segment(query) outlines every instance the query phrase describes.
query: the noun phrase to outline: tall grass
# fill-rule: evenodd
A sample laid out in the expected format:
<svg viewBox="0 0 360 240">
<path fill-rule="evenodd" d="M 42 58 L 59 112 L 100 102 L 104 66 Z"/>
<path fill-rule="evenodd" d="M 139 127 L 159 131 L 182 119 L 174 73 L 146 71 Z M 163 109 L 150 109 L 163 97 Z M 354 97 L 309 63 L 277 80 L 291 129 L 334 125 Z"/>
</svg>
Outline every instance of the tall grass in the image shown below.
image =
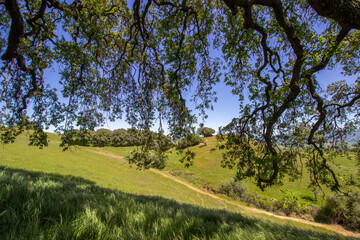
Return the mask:
<svg viewBox="0 0 360 240">
<path fill-rule="evenodd" d="M 210 137 L 206 139 L 206 146 L 204 145 L 196 146 L 191 148 L 196 154 L 194 165 L 188 168 L 184 168 L 184 164 L 179 161 L 180 156 L 174 151 L 169 155 L 169 159 L 164 170 L 179 178 L 191 183 L 199 187 L 207 186 L 216 189 L 221 186 L 222 183 L 227 182 L 236 175 L 236 169 L 221 168 L 221 163 L 223 150 L 210 151 L 216 147 L 216 137 Z M 281 186 L 267 188 L 264 192 L 259 189 L 254 179 L 249 179 L 245 180 L 248 194 L 255 194 L 262 198 L 275 199 L 280 199 L 284 195 L 282 190 L 289 190 L 303 202 L 309 204 L 321 205 L 322 201 L 322 193 L 318 192 L 318 199 L 316 200 L 313 192 L 308 187 L 310 183 L 310 177 L 309 172 L 304 169 L 303 177 L 295 181 L 291 181 L 286 176 Z M 354 154 L 350 153 L 347 155 L 341 156 L 337 156 L 333 161 L 328 163 L 334 170 L 339 175 L 339 179 L 346 179 L 350 173 L 351 174 L 356 177 L 358 169 Z M 327 195 L 331 193 L 330 189 L 323 188 L 323 189 Z M 117 150 L 109 148 L 108 150 L 114 152 Z M 119 152 L 120 155 L 125 153 Z"/>
<path fill-rule="evenodd" d="M 0 172 L 0 239 L 124 239 L 261 239 L 348 239 L 341 236 L 301 229 L 290 226 L 285 226 L 220 210 L 211 210 L 158 197 L 128 194 L 95 186 L 92 182 L 78 177 L 33 172 L 1 167 Z"/>
</svg>

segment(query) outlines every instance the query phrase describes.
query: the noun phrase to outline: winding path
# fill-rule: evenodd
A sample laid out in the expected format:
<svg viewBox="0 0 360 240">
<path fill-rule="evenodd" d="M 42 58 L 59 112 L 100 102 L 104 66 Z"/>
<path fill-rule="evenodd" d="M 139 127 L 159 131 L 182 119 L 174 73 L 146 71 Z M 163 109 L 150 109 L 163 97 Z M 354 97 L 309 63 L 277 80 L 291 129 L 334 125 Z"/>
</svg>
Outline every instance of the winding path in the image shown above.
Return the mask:
<svg viewBox="0 0 360 240">
<path fill-rule="evenodd" d="M 248 212 L 257 213 L 263 214 L 281 219 L 298 222 L 309 225 L 326 229 L 348 237 L 355 237 L 360 238 L 360 233 L 356 233 L 346 230 L 342 226 L 338 225 L 330 225 L 319 223 L 313 222 L 306 220 L 298 218 L 284 216 L 280 216 L 273 213 L 258 209 L 257 208 L 247 207 L 236 203 L 220 197 L 216 195 L 198 188 L 190 184 L 171 175 L 166 172 L 151 168 L 150 167 L 150 171 L 163 176 L 183 185 L 192 190 L 205 195 L 209 196 L 213 198 L 238 207 L 243 209 Z M 115 154 L 101 149 L 97 150 L 87 150 L 93 153 L 113 158 L 118 160 L 125 161 L 124 157 Z"/>
</svg>

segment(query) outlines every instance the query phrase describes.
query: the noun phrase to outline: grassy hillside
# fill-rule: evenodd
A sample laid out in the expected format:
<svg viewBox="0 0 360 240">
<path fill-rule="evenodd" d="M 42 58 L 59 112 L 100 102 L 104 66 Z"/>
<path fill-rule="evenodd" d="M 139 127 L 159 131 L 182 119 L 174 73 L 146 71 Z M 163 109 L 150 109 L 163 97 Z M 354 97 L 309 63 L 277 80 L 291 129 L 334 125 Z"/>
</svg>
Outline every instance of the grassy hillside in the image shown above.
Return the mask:
<svg viewBox="0 0 360 240">
<path fill-rule="evenodd" d="M 39 171 L 46 173 L 54 173 L 64 175 L 70 175 L 80 177 L 89 180 L 99 186 L 123 191 L 127 193 L 150 195 L 157 195 L 187 203 L 211 207 L 218 207 L 223 205 L 220 202 L 209 197 L 205 197 L 188 189 L 182 185 L 149 171 L 137 170 L 136 167 L 131 167 L 124 159 L 123 161 L 94 153 L 96 149 L 79 147 L 72 150 L 63 152 L 59 146 L 59 138 L 54 134 L 50 135 L 51 141 L 48 147 L 40 150 L 35 147 L 27 146 L 27 141 L 26 136 L 20 136 L 17 140 L 15 144 L 5 145 L 0 151 L 0 165 L 22 170 Z M 235 207 L 230 206 L 222 206 L 226 209 L 231 209 Z M 117 148 L 126 152 L 128 148 Z"/>
<path fill-rule="evenodd" d="M 165 170 L 180 178 L 190 182 L 200 187 L 209 186 L 216 188 L 220 186 L 224 182 L 228 181 L 235 176 L 236 169 L 221 168 L 222 150 L 211 151 L 216 145 L 216 141 L 215 137 L 211 137 L 206 139 L 206 146 L 203 145 L 192 147 L 192 149 L 196 154 L 196 158 L 192 167 L 184 168 L 184 165 L 179 162 L 179 157 L 175 152 L 171 153 Z M 303 179 L 294 182 L 284 181 L 283 186 L 268 188 L 263 192 L 257 187 L 255 183 L 250 180 L 246 181 L 247 188 L 249 193 L 254 193 L 262 197 L 279 199 L 283 194 L 281 190 L 286 189 L 290 190 L 293 194 L 302 198 L 304 202 L 318 204 L 314 199 L 314 195 L 307 187 L 309 183 L 309 176 L 305 170 Z M 351 156 L 337 157 L 334 163 L 330 163 L 340 175 L 352 174 L 356 176 L 358 167 L 354 157 L 350 158 Z"/>
<path fill-rule="evenodd" d="M 159 197 L 129 194 L 120 191 L 110 190 L 95 186 L 87 180 L 79 177 L 69 179 L 60 175 L 49 174 L 5 168 L 0 168 L 0 183 L 2 187 L 0 191 L 0 239 L 128 239 L 249 239 L 253 240 L 264 239 L 351 239 L 343 237 L 320 232 L 316 232 L 247 217 L 242 215 L 221 210 L 211 210 L 188 204 L 181 204 L 175 201 Z"/>
<path fill-rule="evenodd" d="M 216 147 L 216 137 L 210 137 L 205 139 L 207 145 L 201 144 L 191 148 L 196 154 L 193 166 L 187 168 L 179 161 L 180 157 L 175 150 L 169 152 L 169 159 L 164 170 L 199 187 L 209 186 L 216 188 L 220 186 L 224 182 L 228 181 L 235 176 L 236 169 L 221 168 L 222 150 L 210 151 Z M 287 189 L 307 202 L 316 203 L 314 199 L 314 195 L 307 187 L 309 183 L 309 175 L 305 168 L 304 170 L 304 177 L 294 182 L 290 182 L 285 179 L 284 184 L 279 187 L 268 188 L 265 192 L 262 192 L 253 181 L 247 179 L 246 184 L 248 188 L 248 192 L 257 194 L 260 196 L 270 198 L 279 198 L 282 194 L 282 189 Z M 350 174 L 357 175 L 358 169 L 354 154 L 350 154 L 336 157 L 333 163 L 329 163 L 340 176 L 346 176 Z M 114 147 L 104 147 L 105 150 L 125 157 L 132 151 L 133 147 L 124 147 L 120 148 Z M 326 193 L 330 193 L 325 188 Z"/>
<path fill-rule="evenodd" d="M 100 149 L 80 147 L 64 153 L 59 146 L 59 136 L 51 134 L 50 146 L 41 150 L 28 146 L 26 136 L 20 136 L 14 144 L 3 146 L 0 152 L 0 238 L 9 239 L 136 239 L 262 239 L 286 239 L 292 238 L 323 239 L 345 239 L 338 236 L 331 236 L 311 226 L 252 213 L 248 213 L 236 206 L 189 189 L 183 185 L 150 171 L 141 171 L 129 166 L 125 160 L 97 154 Z M 105 150 L 127 155 L 131 148 L 105 148 Z M 174 156 L 170 158 L 169 167 L 176 164 Z M 215 170 L 210 174 L 217 175 Z M 230 170 L 219 169 L 224 172 Z"/>
</svg>

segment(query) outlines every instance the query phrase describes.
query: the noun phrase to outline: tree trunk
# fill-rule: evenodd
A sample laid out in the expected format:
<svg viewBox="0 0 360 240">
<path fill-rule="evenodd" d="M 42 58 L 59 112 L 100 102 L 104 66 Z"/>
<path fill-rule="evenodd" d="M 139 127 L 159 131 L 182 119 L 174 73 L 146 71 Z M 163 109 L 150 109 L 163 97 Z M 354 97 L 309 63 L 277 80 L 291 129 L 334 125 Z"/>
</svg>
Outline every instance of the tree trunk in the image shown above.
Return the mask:
<svg viewBox="0 0 360 240">
<path fill-rule="evenodd" d="M 343 28 L 352 29 L 360 29 L 360 0 L 308 0 L 308 2 L 313 9 L 320 15 L 324 17 L 330 18 L 334 20 L 340 24 Z"/>
</svg>

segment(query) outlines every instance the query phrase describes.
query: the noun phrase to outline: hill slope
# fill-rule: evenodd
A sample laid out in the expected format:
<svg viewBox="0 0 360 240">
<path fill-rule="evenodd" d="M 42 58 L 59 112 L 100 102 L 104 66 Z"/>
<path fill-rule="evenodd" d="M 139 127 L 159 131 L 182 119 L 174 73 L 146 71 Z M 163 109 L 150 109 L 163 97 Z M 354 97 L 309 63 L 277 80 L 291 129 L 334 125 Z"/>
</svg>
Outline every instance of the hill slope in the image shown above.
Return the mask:
<svg viewBox="0 0 360 240">
<path fill-rule="evenodd" d="M 5 239 L 136 239 L 258 239 L 345 239 L 345 237 L 307 230 L 247 217 L 242 215 L 221 210 L 211 210 L 158 197 L 128 194 L 118 191 L 98 187 L 79 177 L 71 181 L 59 175 L 48 174 L 12 169 L 1 168 L 0 173 L 1 195 L 0 212 L 0 238 Z"/>
<path fill-rule="evenodd" d="M 179 155 L 174 152 L 170 154 L 169 160 L 164 170 L 175 176 L 191 183 L 199 187 L 203 187 L 208 186 L 216 189 L 223 183 L 228 181 L 235 176 L 236 169 L 221 168 L 222 151 L 220 150 L 210 151 L 216 147 L 216 140 L 214 136 L 209 138 L 205 138 L 206 145 L 195 146 L 191 148 L 196 154 L 194 165 L 185 169 L 183 164 L 179 162 Z M 302 199 L 304 203 L 320 204 L 320 202 L 315 201 L 313 192 L 308 189 L 309 179 L 309 174 L 304 168 L 303 178 L 290 183 L 286 177 L 282 186 L 269 188 L 262 192 L 253 181 L 249 180 L 245 181 L 247 188 L 247 192 L 250 194 L 255 194 L 261 197 L 272 199 L 279 199 L 284 195 L 282 190 L 290 190 L 295 195 Z M 351 174 L 356 177 L 358 171 L 357 162 L 351 154 L 335 158 L 334 163 L 329 163 L 342 177 L 346 178 L 347 175 Z M 324 188 L 327 193 L 331 192 L 329 190 Z M 321 197 L 317 199 L 321 201 Z M 318 195 L 322 195 L 319 192 Z"/>
<path fill-rule="evenodd" d="M 101 156 L 93 153 L 100 150 L 95 148 L 79 148 L 70 152 L 63 152 L 58 146 L 58 136 L 52 135 L 52 141 L 47 149 L 40 150 L 26 145 L 26 138 L 22 135 L 15 144 L 7 145 L 0 151 L 1 178 L 0 225 L 1 236 L 6 238 L 27 239 L 51 238 L 58 239 L 76 238 L 81 239 L 123 239 L 176 239 L 191 238 L 234 239 L 261 239 L 266 235 L 269 239 L 290 238 L 307 235 L 307 239 L 345 239 L 341 237 L 319 232 L 319 228 L 256 214 L 257 219 L 249 218 L 254 213 L 247 213 L 236 205 L 211 197 L 190 189 L 182 184 L 150 171 L 140 171 L 130 167 L 126 162 L 109 156 Z M 130 211 L 122 221 L 116 214 Z M 130 149 L 116 149 L 125 152 Z M 129 225 L 124 224 L 123 221 L 129 221 Z M 150 195 L 162 197 L 150 197 Z M 114 189 L 109 190 L 102 187 Z M 120 202 L 125 198 L 125 202 Z M 159 210 L 158 205 L 162 206 Z"/>
</svg>

